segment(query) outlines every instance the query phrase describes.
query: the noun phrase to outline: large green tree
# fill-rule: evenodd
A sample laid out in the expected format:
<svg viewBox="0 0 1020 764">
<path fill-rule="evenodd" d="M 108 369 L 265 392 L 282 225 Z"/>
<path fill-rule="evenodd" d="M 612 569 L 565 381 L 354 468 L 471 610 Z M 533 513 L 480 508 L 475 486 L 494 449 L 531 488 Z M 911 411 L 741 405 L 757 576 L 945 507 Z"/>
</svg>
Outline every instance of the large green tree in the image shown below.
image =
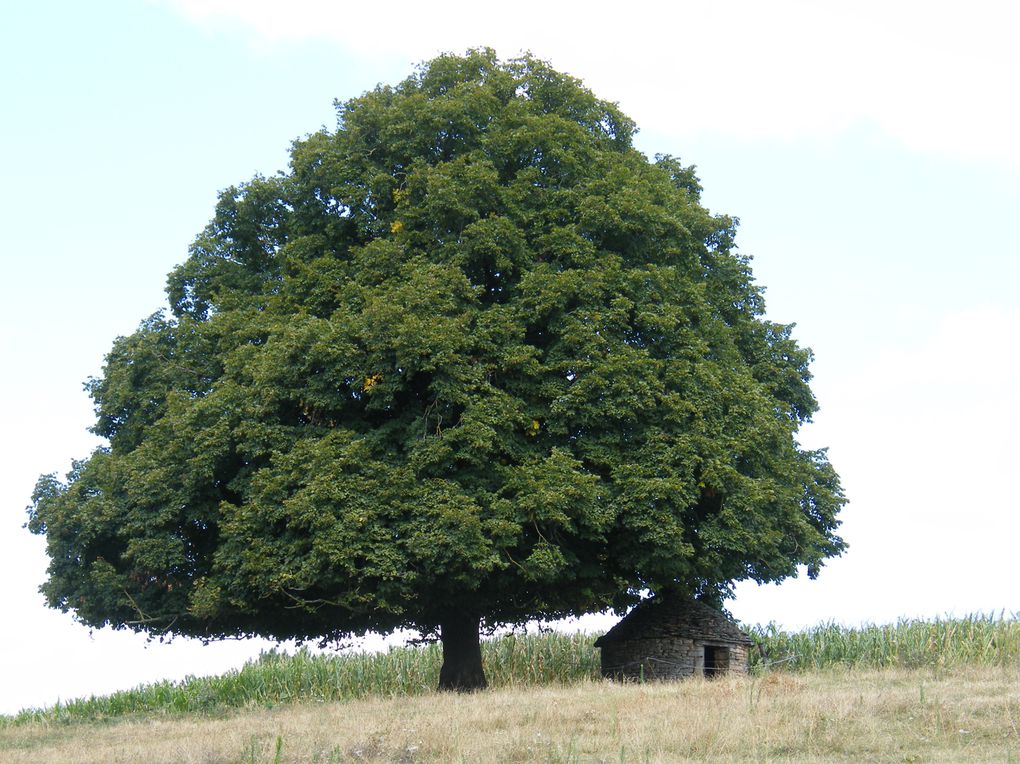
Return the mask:
<svg viewBox="0 0 1020 764">
<path fill-rule="evenodd" d="M 169 316 L 159 312 L 113 344 L 101 376 L 88 383 L 105 446 L 74 466 L 66 481 L 41 477 L 30 508 L 30 530 L 45 534 L 50 555 L 47 601 L 87 624 L 210 638 L 245 635 L 328 640 L 410 626 L 440 636 L 444 647 L 441 687 L 484 686 L 478 640 L 481 627 L 624 607 L 648 589 L 721 600 L 737 580 L 779 581 L 806 564 L 809 576 L 845 546 L 835 532 L 843 492 L 823 452 L 799 448 L 795 433 L 817 407 L 808 385 L 810 353 L 791 338 L 791 327 L 769 322 L 746 258 L 734 253 L 735 220 L 705 210 L 693 169 L 666 155 L 651 162 L 632 146 L 634 123 L 578 83 L 531 56 L 504 63 L 486 50 L 435 58 L 397 87 L 382 87 L 338 106 L 338 126 L 294 143 L 289 172 L 227 189 L 184 263 L 168 277 Z"/>
</svg>

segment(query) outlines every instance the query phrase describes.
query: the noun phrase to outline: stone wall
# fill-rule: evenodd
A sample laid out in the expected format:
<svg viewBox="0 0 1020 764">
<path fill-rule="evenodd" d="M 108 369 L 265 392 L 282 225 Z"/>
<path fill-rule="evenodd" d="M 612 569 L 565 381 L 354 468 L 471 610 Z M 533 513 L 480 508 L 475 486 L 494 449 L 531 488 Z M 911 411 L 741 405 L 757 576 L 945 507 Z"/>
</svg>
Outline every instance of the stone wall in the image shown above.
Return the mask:
<svg viewBox="0 0 1020 764">
<path fill-rule="evenodd" d="M 748 674 L 748 647 L 745 645 L 732 645 L 730 648 L 730 656 L 729 671 L 731 672 Z"/>
<path fill-rule="evenodd" d="M 603 676 L 621 679 L 670 679 L 689 676 L 694 673 L 699 651 L 692 639 L 635 639 L 609 644 L 602 647 L 601 662 Z"/>
<path fill-rule="evenodd" d="M 616 679 L 649 680 L 675 679 L 704 674 L 704 642 L 680 638 L 655 638 L 651 639 L 635 639 L 610 643 L 601 646 L 601 668 L 604 676 Z M 744 645 L 717 643 L 728 650 L 728 664 L 722 668 L 727 672 L 747 673 L 747 647 Z"/>
</svg>

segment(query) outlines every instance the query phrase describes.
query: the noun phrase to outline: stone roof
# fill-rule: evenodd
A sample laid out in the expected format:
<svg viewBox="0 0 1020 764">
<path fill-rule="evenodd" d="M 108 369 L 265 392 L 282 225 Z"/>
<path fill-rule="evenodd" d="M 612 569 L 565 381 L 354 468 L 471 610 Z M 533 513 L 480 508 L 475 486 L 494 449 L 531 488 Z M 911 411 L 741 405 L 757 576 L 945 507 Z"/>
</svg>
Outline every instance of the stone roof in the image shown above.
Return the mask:
<svg viewBox="0 0 1020 764">
<path fill-rule="evenodd" d="M 747 644 L 751 644 L 751 640 L 736 624 L 722 612 L 699 601 L 685 599 L 656 596 L 640 603 L 608 632 L 595 642 L 595 646 L 641 639 L 684 638 L 702 641 Z"/>
</svg>

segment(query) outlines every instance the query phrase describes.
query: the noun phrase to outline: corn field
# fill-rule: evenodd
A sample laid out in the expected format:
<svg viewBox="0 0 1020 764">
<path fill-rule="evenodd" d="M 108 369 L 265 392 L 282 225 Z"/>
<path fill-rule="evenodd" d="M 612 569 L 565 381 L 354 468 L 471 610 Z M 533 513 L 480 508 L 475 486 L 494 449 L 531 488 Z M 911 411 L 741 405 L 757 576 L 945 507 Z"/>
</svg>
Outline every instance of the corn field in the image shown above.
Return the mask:
<svg viewBox="0 0 1020 764">
<path fill-rule="evenodd" d="M 292 702 L 333 703 L 362 698 L 407 696 L 435 692 L 441 661 L 441 646 L 396 647 L 384 653 L 341 655 L 267 652 L 238 670 L 220 676 L 188 678 L 180 682 L 162 682 L 106 696 L 63 702 L 47 709 L 26 710 L 13 717 L 0 717 L 0 726 L 35 721 L 57 723 L 146 715 L 221 714 L 236 708 L 269 707 Z M 751 651 L 751 671 L 805 671 L 831 668 L 932 667 L 1020 665 L 1020 614 L 928 620 L 904 620 L 892 625 L 849 627 L 829 623 L 791 634 L 772 625 L 745 628 L 755 643 Z M 508 634 L 483 642 L 483 659 L 490 687 L 526 687 L 599 679 L 599 651 L 592 645 L 598 635 L 549 633 L 537 634 Z"/>
<path fill-rule="evenodd" d="M 1020 618 L 1019 614 L 990 616 L 974 615 L 955 619 L 903 620 L 891 625 L 870 625 L 852 628 L 834 624 L 825 624 L 791 634 L 771 625 L 746 629 L 756 644 L 751 653 L 751 668 L 795 670 L 823 669 L 837 666 L 879 668 L 888 666 L 945 668 L 969 664 L 995 666 L 1020 663 Z"/>
</svg>

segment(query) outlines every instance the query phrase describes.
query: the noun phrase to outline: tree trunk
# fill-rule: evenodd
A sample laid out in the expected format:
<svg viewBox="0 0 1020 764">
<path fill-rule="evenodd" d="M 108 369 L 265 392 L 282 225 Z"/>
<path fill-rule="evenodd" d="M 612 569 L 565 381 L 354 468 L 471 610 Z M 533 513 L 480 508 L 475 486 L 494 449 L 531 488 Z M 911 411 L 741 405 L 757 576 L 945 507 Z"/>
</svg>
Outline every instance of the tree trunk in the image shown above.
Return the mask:
<svg viewBox="0 0 1020 764">
<path fill-rule="evenodd" d="M 474 691 L 486 688 L 487 684 L 483 670 L 480 646 L 479 631 L 480 617 L 463 614 L 452 614 L 441 621 L 440 628 L 440 636 L 443 648 L 443 662 L 440 673 L 439 690 Z"/>
</svg>

